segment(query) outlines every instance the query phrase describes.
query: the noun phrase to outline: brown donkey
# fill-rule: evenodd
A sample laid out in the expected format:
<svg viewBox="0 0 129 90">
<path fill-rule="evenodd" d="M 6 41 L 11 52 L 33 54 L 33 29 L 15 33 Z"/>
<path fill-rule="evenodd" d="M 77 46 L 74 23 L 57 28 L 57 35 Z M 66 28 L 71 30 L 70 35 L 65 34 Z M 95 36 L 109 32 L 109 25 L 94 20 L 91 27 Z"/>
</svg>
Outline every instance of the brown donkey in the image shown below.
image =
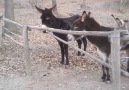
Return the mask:
<svg viewBox="0 0 129 90">
<path fill-rule="evenodd" d="M 78 30 L 84 31 L 82 30 L 91 31 L 110 31 L 114 30 L 114 28 L 102 26 L 98 23 L 96 22 L 94 18 L 90 17 L 91 12 L 90 14 L 90 12 L 87 13 L 84 11 L 81 17 L 74 22 L 72 26 L 72 30 L 80 31 Z M 110 42 L 108 38 L 108 37 L 92 36 L 86 36 L 89 41 L 96 47 L 98 55 L 100 56 L 102 60 L 103 60 L 107 63 L 109 63 L 109 56 L 111 51 Z M 103 72 L 102 77 L 103 81 L 110 82 L 110 79 L 109 68 L 108 68 L 103 65 L 102 66 L 102 70 Z M 73 39 L 76 39 L 76 36 L 73 36 Z M 129 64 L 128 67 L 129 69 Z M 125 47 L 127 48 L 129 47 Z M 127 50 L 129 49 L 125 49 Z"/>
<path fill-rule="evenodd" d="M 58 29 L 70 30 L 71 26 L 74 21 L 80 17 L 79 15 L 75 15 L 71 17 L 65 18 L 58 18 L 54 16 L 52 12 L 53 10 L 56 6 L 53 7 L 48 9 L 48 8 L 43 9 L 39 8 L 36 6 L 35 6 L 37 10 L 41 13 L 41 18 L 42 24 L 47 26 L 48 27 Z M 61 64 L 64 64 L 64 62 L 66 62 L 65 64 L 68 65 L 69 64 L 68 55 L 68 45 L 65 44 L 57 40 L 61 50 L 61 55 L 62 57 Z M 82 42 L 84 45 L 84 50 L 86 50 L 87 45 L 87 41 L 85 37 L 84 38 L 77 40 L 78 46 L 80 49 L 81 47 Z M 67 41 L 67 36 L 66 34 L 62 34 L 53 32 L 53 34 L 62 39 L 66 41 Z M 78 55 L 80 55 L 80 52 L 78 52 Z"/>
<path fill-rule="evenodd" d="M 118 26 L 118 28 L 124 29 L 128 31 L 127 32 L 123 34 L 122 32 L 121 37 L 122 38 L 128 38 L 123 41 L 122 42 L 123 46 L 127 47 L 125 48 L 126 50 L 129 46 L 129 38 L 128 40 L 129 34 L 129 20 L 124 20 L 120 19 L 112 14 L 111 16 L 113 17 L 116 22 Z M 127 65 L 128 67 L 127 68 L 128 73 L 129 71 L 129 61 L 128 59 Z M 129 51 L 127 49 L 126 52 L 127 56 L 129 56 Z"/>
</svg>

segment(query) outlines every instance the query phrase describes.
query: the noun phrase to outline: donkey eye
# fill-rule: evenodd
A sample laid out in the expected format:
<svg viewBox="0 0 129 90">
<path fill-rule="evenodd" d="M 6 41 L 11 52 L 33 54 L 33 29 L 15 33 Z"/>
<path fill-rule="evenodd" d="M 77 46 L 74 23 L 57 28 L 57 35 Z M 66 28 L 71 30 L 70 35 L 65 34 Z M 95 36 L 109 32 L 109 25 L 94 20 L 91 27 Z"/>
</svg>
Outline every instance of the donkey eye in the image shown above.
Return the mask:
<svg viewBox="0 0 129 90">
<path fill-rule="evenodd" d="M 75 26 L 74 29 L 77 29 L 79 27 Z"/>
<path fill-rule="evenodd" d="M 42 19 L 42 16 L 39 18 Z"/>
<path fill-rule="evenodd" d="M 49 20 L 50 18 L 51 17 L 46 17 L 46 20 Z"/>
</svg>

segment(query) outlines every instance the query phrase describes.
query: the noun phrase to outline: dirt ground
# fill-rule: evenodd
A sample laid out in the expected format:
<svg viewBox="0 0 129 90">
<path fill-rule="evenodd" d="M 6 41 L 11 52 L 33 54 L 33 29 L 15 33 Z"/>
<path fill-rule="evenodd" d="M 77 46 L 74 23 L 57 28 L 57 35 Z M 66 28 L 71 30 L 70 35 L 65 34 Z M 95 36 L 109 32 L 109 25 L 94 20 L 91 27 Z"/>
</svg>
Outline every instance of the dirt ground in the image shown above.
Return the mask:
<svg viewBox="0 0 129 90">
<path fill-rule="evenodd" d="M 27 76 L 25 70 L 25 62 L 23 54 L 23 47 L 20 46 L 16 44 L 8 38 L 6 36 L 4 39 L 4 48 L 2 52 L 0 52 L 0 90 L 67 90 L 112 90 L 112 83 L 109 84 L 102 82 L 101 77 L 102 74 L 101 69 L 101 65 L 96 62 L 95 62 L 88 57 L 86 56 L 77 56 L 77 51 L 76 51 L 71 48 L 69 48 L 69 54 L 70 66 L 66 69 L 65 66 L 59 64 L 59 63 L 61 59 L 60 50 L 56 40 L 48 34 L 45 34 L 40 31 L 36 30 L 31 30 L 30 32 L 29 30 L 30 50 L 31 54 L 32 74 L 31 76 Z M 112 13 L 122 19 L 128 19 L 129 15 L 129 12 L 127 8 L 124 8 L 123 13 L 118 12 L 118 4 L 117 0 L 85 0 L 85 4 L 86 6 L 84 7 L 86 11 L 91 11 L 92 15 L 95 19 L 97 21 L 102 25 L 107 26 L 112 26 L 112 27 L 116 26 L 116 24 L 111 16 Z M 30 4 L 28 0 L 19 0 L 15 1 L 15 20 L 21 24 L 36 25 L 41 25 L 40 17 L 40 13 L 37 12 Z M 69 16 L 72 14 L 81 14 L 83 10 L 80 8 L 82 4 L 80 0 L 57 0 L 58 9 L 59 13 L 65 17 Z M 121 90 L 129 90 L 129 78 L 121 76 Z M 36 3 L 43 8 L 47 7 L 51 7 L 51 1 L 49 0 L 44 0 L 43 3 Z M 96 53 L 95 49 L 88 41 L 88 46 L 87 51 L 93 55 L 98 56 Z M 0 3 L 0 15 L 4 14 L 3 4 L 4 3 Z M 18 41 L 22 42 L 22 39 L 14 37 Z M 77 46 L 75 42 L 69 42 L 73 44 Z M 22 29 L 17 29 L 20 30 Z"/>
</svg>

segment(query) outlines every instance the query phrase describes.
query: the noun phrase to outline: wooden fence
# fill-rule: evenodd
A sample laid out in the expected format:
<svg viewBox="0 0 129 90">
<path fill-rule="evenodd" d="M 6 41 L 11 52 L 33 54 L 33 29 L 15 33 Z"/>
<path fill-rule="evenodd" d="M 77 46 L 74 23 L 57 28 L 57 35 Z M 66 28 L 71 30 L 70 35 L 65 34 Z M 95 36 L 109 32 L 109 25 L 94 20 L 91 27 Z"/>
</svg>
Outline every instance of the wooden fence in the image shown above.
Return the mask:
<svg viewBox="0 0 129 90">
<path fill-rule="evenodd" d="M 121 76 L 120 72 L 124 75 L 128 77 L 129 77 L 129 73 L 128 73 L 125 71 L 120 69 L 120 34 L 121 32 L 125 32 L 125 30 L 117 30 L 105 32 L 89 31 L 72 31 L 56 29 L 43 27 L 33 26 L 22 25 L 13 21 L 7 19 L 3 17 L 0 17 L 0 47 L 2 50 L 3 46 L 3 34 L 8 37 L 16 43 L 24 47 L 24 55 L 26 62 L 26 71 L 28 75 L 31 75 L 31 70 L 30 53 L 29 48 L 28 35 L 28 31 L 29 29 L 46 30 L 48 31 L 50 35 L 62 42 L 68 45 L 76 50 L 77 50 L 85 54 L 94 60 L 103 65 L 107 67 L 112 69 L 113 85 L 113 89 L 111 90 L 120 90 L 120 81 L 121 83 L 120 74 Z M 65 34 L 82 35 L 99 36 L 107 36 L 105 37 L 109 36 L 110 37 L 111 45 L 111 57 L 112 65 L 106 63 L 98 58 L 97 58 L 92 55 L 91 55 L 88 53 L 76 47 L 61 39 L 52 34 L 52 32 L 62 33 Z M 24 42 L 24 44 L 20 43 L 15 40 L 10 36 L 4 33 L 2 27 L 3 26 L 1 22 L 3 22 L 6 21 L 14 24 L 20 27 L 21 28 L 22 28 L 23 35 L 21 36 L 20 36 L 9 31 L 12 34 L 18 37 L 23 38 Z"/>
<path fill-rule="evenodd" d="M 30 54 L 29 50 L 28 35 L 28 29 L 26 25 L 21 25 L 18 23 L 5 18 L 2 16 L 0 18 L 0 49 L 3 51 L 2 49 L 4 44 L 3 43 L 3 35 L 4 35 L 19 45 L 23 47 L 24 47 L 24 56 L 26 63 L 26 71 L 28 75 L 31 75 L 31 68 L 30 57 L 29 53 Z M 20 27 L 21 28 L 23 33 L 22 36 L 16 34 L 12 32 L 6 28 L 5 29 L 4 25 L 1 25 L 5 22 L 4 21 L 14 24 Z M 14 36 L 19 37 L 17 38 L 22 38 L 24 42 L 25 43 L 21 43 L 19 42 L 14 39 L 13 38 L 11 35 L 4 33 L 3 29 L 4 30 L 5 30 Z"/>
</svg>

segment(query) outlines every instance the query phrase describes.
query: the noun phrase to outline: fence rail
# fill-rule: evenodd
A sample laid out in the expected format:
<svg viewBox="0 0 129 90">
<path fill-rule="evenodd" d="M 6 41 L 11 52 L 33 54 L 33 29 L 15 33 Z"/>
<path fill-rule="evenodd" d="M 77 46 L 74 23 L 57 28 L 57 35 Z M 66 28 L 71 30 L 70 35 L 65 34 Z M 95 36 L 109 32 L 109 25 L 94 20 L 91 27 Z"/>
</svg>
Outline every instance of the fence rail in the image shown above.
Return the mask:
<svg viewBox="0 0 129 90">
<path fill-rule="evenodd" d="M 11 36 L 5 33 L 3 34 L 8 37 L 10 39 L 16 43 L 21 46 L 23 46 L 23 44 L 18 42 L 19 41 L 14 40 Z"/>
<path fill-rule="evenodd" d="M 31 73 L 31 68 L 30 55 L 29 48 L 28 35 L 28 31 L 29 29 L 33 29 L 44 30 L 49 31 L 49 34 L 60 41 L 66 44 L 68 44 L 68 45 L 76 50 L 77 50 L 85 54 L 94 60 L 98 61 L 101 64 L 109 68 L 112 68 L 113 70 L 113 78 L 115 83 L 113 85 L 113 90 L 120 90 L 120 72 L 120 70 L 122 74 L 129 77 L 129 73 L 125 72 L 125 71 L 120 69 L 120 57 L 119 52 L 120 54 L 120 48 L 119 50 L 120 46 L 117 44 L 121 44 L 119 43 L 120 41 L 120 37 L 118 37 L 116 38 L 117 35 L 120 36 L 121 31 L 122 32 L 125 32 L 125 30 L 117 30 L 105 32 L 91 31 L 72 31 L 57 29 L 43 27 L 33 26 L 22 25 L 13 21 L 9 20 L 5 18 L 3 18 L 3 21 L 6 21 L 17 25 L 21 27 L 23 32 L 24 46 L 23 44 L 24 50 L 24 54 L 26 62 L 26 70 L 28 75 L 32 74 Z M 99 36 L 108 36 L 110 37 L 112 42 L 111 43 L 112 50 L 111 51 L 111 55 L 112 53 L 111 57 L 113 58 L 111 58 L 113 65 L 112 67 L 110 64 L 108 64 L 101 60 L 78 48 L 59 38 L 52 34 L 51 32 L 55 32 L 63 34 L 67 34 L 82 35 Z M 0 47 L 2 47 L 2 36 L 3 32 L 2 29 L 2 25 L 0 22 Z M 115 82 L 115 76 L 118 78 Z M 5 34 L 7 36 L 11 39 L 11 37 Z M 21 45 L 21 42 L 20 44 L 19 43 L 15 41 L 15 42 L 19 44 L 20 45 Z M 116 62 L 116 57 L 119 60 L 117 61 Z M 0 18 L 0 21 L 2 21 L 2 18 Z M 13 38 L 12 40 L 14 41 Z M 116 64 L 117 62 L 117 66 Z M 118 52 L 115 52 L 116 51 Z"/>
<path fill-rule="evenodd" d="M 22 25 L 16 22 L 3 17 L 3 20 L 14 24 L 20 27 L 22 27 Z"/>
<path fill-rule="evenodd" d="M 23 38 L 23 37 L 12 32 L 6 28 L 4 27 L 5 30 L 13 35 L 18 37 L 19 38 Z"/>
</svg>

